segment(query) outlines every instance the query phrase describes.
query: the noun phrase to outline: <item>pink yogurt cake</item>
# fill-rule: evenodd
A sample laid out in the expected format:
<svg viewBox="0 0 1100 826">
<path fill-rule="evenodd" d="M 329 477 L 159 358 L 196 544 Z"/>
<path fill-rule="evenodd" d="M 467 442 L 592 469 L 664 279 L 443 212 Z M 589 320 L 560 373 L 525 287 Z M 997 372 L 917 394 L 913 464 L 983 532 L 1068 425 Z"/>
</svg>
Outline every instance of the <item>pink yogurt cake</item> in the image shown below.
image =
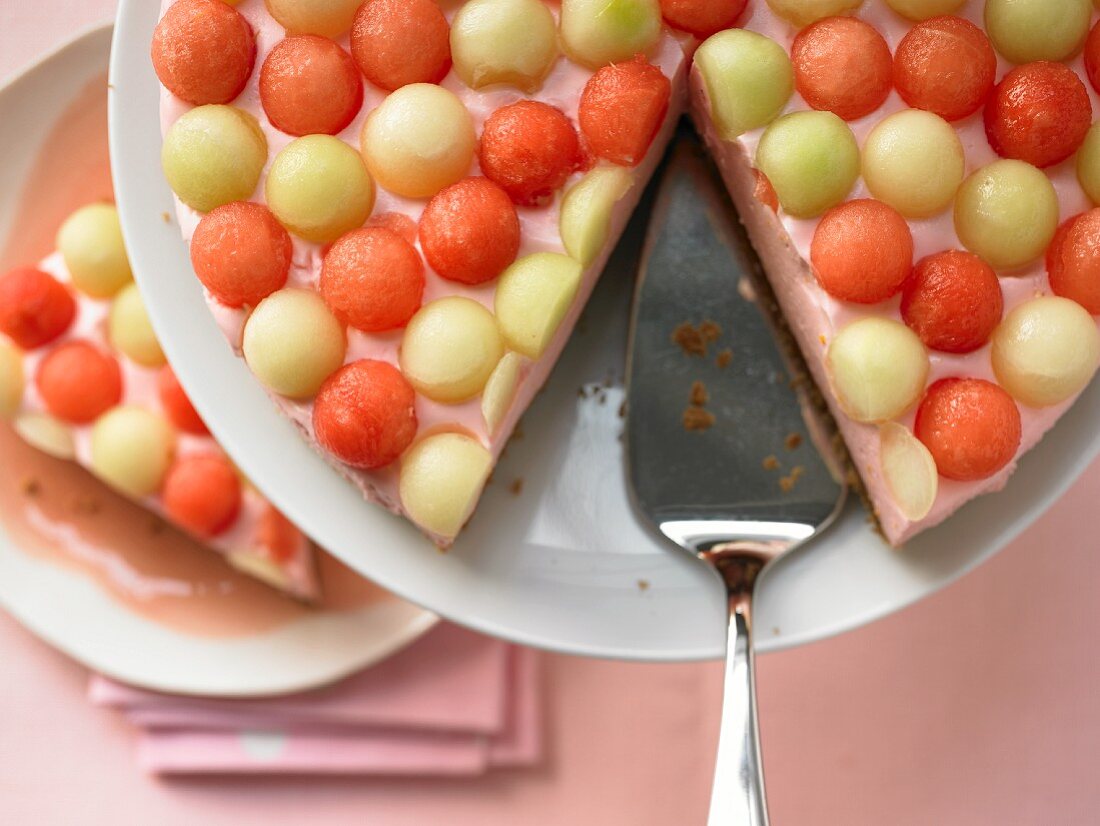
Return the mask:
<svg viewBox="0 0 1100 826">
<path fill-rule="evenodd" d="M 1100 209 L 1100 129 L 1092 125 L 1100 79 L 1100 35 L 1092 0 L 752 0 L 739 25 L 708 38 L 695 54 L 690 83 L 693 113 L 761 257 L 787 320 L 837 421 L 886 538 L 895 545 L 938 523 L 975 496 L 1002 488 L 1021 455 L 1035 445 L 1087 385 L 1100 363 Z"/>
<path fill-rule="evenodd" d="M 152 44 L 152 61 L 163 86 L 164 172 L 178 199 L 178 215 L 198 277 L 223 331 L 280 408 L 315 447 L 371 500 L 407 517 L 443 548 L 449 545 L 467 520 L 516 422 L 546 379 L 686 104 L 687 55 L 702 37 L 733 24 L 745 1 L 707 3 L 651 0 L 477 0 L 437 3 L 432 0 L 244 0 L 233 7 L 219 0 L 178 0 L 166 4 Z"/>
<path fill-rule="evenodd" d="M 298 598 L 313 599 L 318 595 L 312 544 L 245 480 L 215 442 L 180 387 L 155 338 L 130 271 L 114 206 L 99 202 L 79 209 L 66 220 L 58 234 L 58 250 L 34 267 L 20 267 L 0 276 L 0 419 L 10 420 L 17 433 L 33 446 L 59 458 L 76 461 L 117 491 L 134 499 L 225 556 L 231 564 Z"/>
</svg>

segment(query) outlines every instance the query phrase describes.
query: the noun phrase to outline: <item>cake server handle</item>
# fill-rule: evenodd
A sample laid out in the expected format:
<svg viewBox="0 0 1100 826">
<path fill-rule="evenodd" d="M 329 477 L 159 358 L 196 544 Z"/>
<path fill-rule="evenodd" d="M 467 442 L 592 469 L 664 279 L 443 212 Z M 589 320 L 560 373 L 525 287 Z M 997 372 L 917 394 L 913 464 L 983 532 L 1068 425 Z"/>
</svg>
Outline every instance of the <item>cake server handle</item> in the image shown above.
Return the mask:
<svg viewBox="0 0 1100 826">
<path fill-rule="evenodd" d="M 752 581 L 755 577 L 730 577 L 730 570 L 722 571 L 729 587 L 729 618 L 722 718 L 708 826 L 767 826 L 768 819 L 759 739 L 754 672 L 754 658 L 751 634 Z M 733 587 L 736 580 L 749 587 Z"/>
</svg>

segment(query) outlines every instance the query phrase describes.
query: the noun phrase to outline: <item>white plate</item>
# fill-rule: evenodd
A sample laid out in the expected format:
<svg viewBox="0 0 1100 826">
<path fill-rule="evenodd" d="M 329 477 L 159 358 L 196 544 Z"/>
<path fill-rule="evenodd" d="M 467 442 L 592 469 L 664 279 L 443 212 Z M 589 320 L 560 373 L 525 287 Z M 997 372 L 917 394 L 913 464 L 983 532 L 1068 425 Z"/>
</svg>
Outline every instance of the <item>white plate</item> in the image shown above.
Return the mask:
<svg viewBox="0 0 1100 826">
<path fill-rule="evenodd" d="M 617 438 L 620 390 L 610 389 L 605 400 L 578 398 L 578 386 L 622 374 L 622 346 L 633 273 L 613 261 L 586 315 L 587 332 L 577 336 L 523 423 L 524 439 L 513 442 L 474 520 L 449 555 L 439 555 L 409 525 L 369 505 L 297 436 L 225 343 L 207 310 L 176 226 L 165 225 L 159 216 L 175 208 L 159 166 L 158 83 L 148 60 L 148 44 L 159 14 L 157 2 L 122 0 L 112 66 L 112 150 L 118 195 L 126 234 L 152 318 L 184 385 L 227 449 L 272 500 L 320 542 L 382 585 L 455 621 L 517 641 L 573 653 L 656 660 L 715 657 L 724 653 L 724 599 L 718 582 L 706 568 L 664 548 L 630 511 Z M 995 553 L 1060 495 L 1100 448 L 1100 387 L 1094 384 L 1042 445 L 1027 457 L 1006 492 L 975 502 L 941 528 L 926 533 L 902 552 L 890 550 L 869 529 L 862 510 L 854 505 L 824 539 L 773 569 L 762 583 L 757 618 L 761 651 L 802 643 L 859 626 L 928 595 Z M 524 478 L 522 496 L 508 494 L 508 480 Z"/>
<path fill-rule="evenodd" d="M 328 683 L 381 659 L 419 636 L 437 621 L 430 612 L 398 600 L 388 600 L 360 610 L 348 612 L 319 612 L 270 632 L 231 639 L 199 637 L 176 632 L 131 612 L 85 575 L 25 553 L 0 527 L 0 605 L 28 628 L 60 650 L 96 670 L 137 685 L 170 692 L 230 696 L 269 694 L 300 690 Z M 40 62 L 0 90 L 0 144 L 5 150 L 0 172 L 0 238 L 6 237 L 19 207 L 18 196 L 41 144 L 61 114 L 91 80 L 106 73 L 112 27 L 105 25 L 90 30 Z"/>
</svg>

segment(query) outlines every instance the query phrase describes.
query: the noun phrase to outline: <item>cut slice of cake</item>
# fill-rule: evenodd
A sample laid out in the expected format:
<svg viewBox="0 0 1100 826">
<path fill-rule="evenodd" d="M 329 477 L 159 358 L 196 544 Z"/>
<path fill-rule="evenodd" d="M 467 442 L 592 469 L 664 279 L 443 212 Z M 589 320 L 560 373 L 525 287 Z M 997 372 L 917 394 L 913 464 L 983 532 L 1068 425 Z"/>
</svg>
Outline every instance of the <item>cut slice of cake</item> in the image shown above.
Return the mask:
<svg viewBox="0 0 1100 826">
<path fill-rule="evenodd" d="M 508 437 L 555 363 L 608 257 L 686 106 L 687 61 L 696 37 L 733 23 L 744 2 L 658 4 L 657 0 L 478 0 L 440 4 L 430 0 L 370 0 L 319 4 L 246 0 L 232 7 L 217 0 L 178 0 L 165 5 L 151 54 L 162 85 L 163 158 L 196 274 L 223 331 L 279 407 L 315 447 L 369 499 L 409 518 L 441 547 L 448 546 L 467 520 Z M 662 19 L 662 5 L 681 27 L 673 31 Z"/>
<path fill-rule="evenodd" d="M 897 545 L 943 520 L 969 499 L 1003 487 L 1021 455 L 1034 446 L 1087 385 L 1100 362 L 1100 209 L 1100 128 L 1091 126 L 1100 78 L 1100 37 L 1091 0 L 753 0 L 738 28 L 717 33 L 697 49 L 691 79 L 692 110 L 760 256 L 791 330 L 828 401 L 886 538 Z"/>
<path fill-rule="evenodd" d="M 242 570 L 298 598 L 312 600 L 319 595 L 312 543 L 244 479 L 207 431 L 164 358 L 131 275 L 114 206 L 98 202 L 79 209 L 68 218 L 58 233 L 59 250 L 34 267 L 20 267 L 0 276 L 0 419 L 9 420 L 18 434 L 31 445 L 58 458 L 75 461 L 116 490 L 179 527 Z"/>
</svg>

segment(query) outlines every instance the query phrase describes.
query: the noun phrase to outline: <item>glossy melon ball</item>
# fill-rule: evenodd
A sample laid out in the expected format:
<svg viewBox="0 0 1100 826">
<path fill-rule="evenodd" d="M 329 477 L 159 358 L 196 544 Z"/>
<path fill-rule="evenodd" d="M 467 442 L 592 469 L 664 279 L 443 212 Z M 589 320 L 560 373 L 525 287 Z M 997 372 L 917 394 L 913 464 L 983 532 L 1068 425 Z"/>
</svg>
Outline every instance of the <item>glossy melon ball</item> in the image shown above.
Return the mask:
<svg viewBox="0 0 1100 826">
<path fill-rule="evenodd" d="M 827 372 L 838 402 L 848 416 L 858 422 L 870 423 L 886 421 L 897 417 L 914 405 L 924 390 L 930 366 L 927 353 L 919 338 L 906 326 L 893 320 L 877 316 L 869 316 L 850 323 L 839 332 L 829 344 L 825 359 Z"/>
<path fill-rule="evenodd" d="M 562 199 L 559 212 L 559 232 L 566 252 L 583 266 L 588 266 L 603 252 L 610 234 L 615 206 L 632 188 L 635 182 L 634 176 L 630 170 L 614 165 L 605 165 L 592 169 L 566 192 Z"/>
<path fill-rule="evenodd" d="M 123 383 L 120 368 L 114 356 L 93 344 L 82 340 L 73 340 L 64 343 L 51 350 L 38 365 L 35 377 L 36 388 L 43 403 L 50 414 L 68 423 L 87 424 L 121 401 Z"/>
<path fill-rule="evenodd" d="M 492 467 L 492 455 L 479 441 L 464 433 L 446 432 L 431 435 L 417 442 L 402 458 L 399 487 L 401 503 L 411 519 L 423 529 L 448 539 L 457 535 L 472 513 Z"/>
<path fill-rule="evenodd" d="M 913 259 L 913 237 L 907 222 L 896 210 L 881 202 L 870 199 L 858 199 L 836 206 L 825 213 L 815 230 L 810 250 L 810 257 L 815 276 L 824 290 L 837 299 L 862 304 L 875 304 L 886 300 L 898 292 L 911 271 Z"/>
<path fill-rule="evenodd" d="M 1018 160 L 998 160 L 976 171 L 960 186 L 955 205 L 954 220 L 958 237 L 967 248 L 980 256 L 997 269 L 1009 269 L 1024 266 L 1044 254 L 1058 227 L 1059 207 L 1056 191 L 1047 176 L 1033 166 Z"/>
<path fill-rule="evenodd" d="M 425 284 L 424 265 L 412 243 L 386 228 L 363 228 L 347 234 L 334 243 L 325 254 L 319 284 L 321 294 L 338 319 L 349 325 L 368 332 L 382 332 L 403 327 L 420 307 Z"/>
<path fill-rule="evenodd" d="M 912 21 L 920 21 L 939 16 L 950 15 L 954 13 L 964 4 L 965 0 L 885 0 L 887 5 L 900 15 Z"/>
<path fill-rule="evenodd" d="M 605 0 L 562 0 L 559 23 L 561 41 L 565 50 L 572 59 L 593 69 L 613 63 L 628 61 L 636 55 L 648 53 L 660 40 L 662 19 L 658 0 L 615 0 L 609 3 Z"/>
<path fill-rule="evenodd" d="M 1046 407 L 1066 401 L 1081 391 L 1091 379 L 1100 363 L 1100 338 L 1095 319 L 1075 301 L 1055 296 L 1044 296 L 1022 303 L 1008 314 L 993 336 L 992 364 L 999 383 L 1020 402 L 1031 407 Z"/>
<path fill-rule="evenodd" d="M 930 387 L 918 410 L 914 426 L 915 434 L 931 453 L 940 474 L 946 478 L 964 482 L 986 479 L 1006 467 L 1014 459 L 1020 444 L 1022 427 L 1018 408 L 1009 395 L 995 384 L 981 379 L 948 378 L 937 382 Z"/>
<path fill-rule="evenodd" d="M 881 120 L 868 135 L 863 148 L 863 176 L 868 188 L 875 197 L 892 206 L 908 218 L 924 218 L 940 213 L 950 205 L 963 178 L 965 167 L 965 158 L 962 144 L 953 127 L 937 115 L 921 110 L 906 108 Z"/>
<path fill-rule="evenodd" d="M 67 287 L 46 272 L 30 267 L 19 267 L 0 276 L 0 333 L 6 336 L 23 349 L 32 350 L 55 340 L 70 328 L 76 316 L 77 304 Z"/>
<path fill-rule="evenodd" d="M 635 167 L 644 159 L 652 142 L 665 120 L 671 95 L 671 83 L 658 67 L 649 63 L 641 56 L 633 60 L 604 67 L 596 71 L 587 81 L 581 95 L 577 118 L 589 152 L 610 162 Z"/>
<path fill-rule="evenodd" d="M 405 376 L 419 392 L 433 400 L 449 404 L 465 401 L 478 395 L 504 353 L 504 343 L 493 314 L 479 303 L 469 298 L 454 296 L 438 299 L 425 305 L 409 322 L 401 345 L 400 364 Z"/>
<path fill-rule="evenodd" d="M 507 415 L 515 396 L 515 392 L 522 377 L 525 359 L 521 354 L 508 351 L 500 361 L 487 382 L 482 395 L 481 409 L 488 433 L 492 435 Z"/>
<path fill-rule="evenodd" d="M 984 11 L 985 28 L 997 51 L 1011 62 L 1019 64 L 1040 60 L 1062 61 L 1076 54 L 1085 42 L 1089 28 L 1092 10 L 1091 0 L 986 0 Z"/>
<path fill-rule="evenodd" d="M 345 464 L 366 469 L 382 468 L 394 462 L 411 443 L 417 431 L 418 423 L 415 408 L 416 395 L 414 389 L 397 368 L 385 362 L 363 359 L 344 366 L 325 381 L 315 399 L 313 421 L 316 436 L 322 447 Z"/>
<path fill-rule="evenodd" d="M 422 214 L 419 227 L 420 244 L 428 263 L 442 277 L 450 281 L 473 285 L 485 283 L 494 279 L 516 258 L 521 242 L 520 222 L 515 207 L 506 192 L 487 178 L 471 177 L 447 187 L 432 197 Z"/>
<path fill-rule="evenodd" d="M 1089 198 L 1096 204 L 1100 204 L 1100 124 L 1094 124 L 1090 129 L 1078 151 L 1076 164 L 1078 181 Z"/>
<path fill-rule="evenodd" d="M 776 14 L 799 27 L 804 27 L 824 18 L 848 14 L 857 10 L 863 4 L 863 0 L 767 0 L 767 4 Z"/>
<path fill-rule="evenodd" d="M 190 532 L 204 538 L 213 537 L 223 533 L 232 526 L 241 511 L 242 487 L 240 478 L 235 467 L 223 454 L 210 452 L 193 454 L 177 459 L 168 472 L 163 484 L 162 501 L 170 519 Z"/>
<path fill-rule="evenodd" d="M 292 261 L 293 245 L 289 234 L 265 205 L 238 201 L 216 208 L 201 219 L 192 236 L 190 254 L 193 269 L 204 286 L 218 301 L 230 307 L 253 306 L 265 297 L 285 285 Z"/>
<path fill-rule="evenodd" d="M 346 341 L 344 328 L 328 308 L 320 295 L 310 290 L 288 288 L 272 293 L 259 304 L 247 319 L 243 332 L 242 349 L 246 362 L 261 383 L 271 391 L 293 399 L 307 398 L 314 395 L 326 378 L 339 368 L 345 357 Z"/>
<path fill-rule="evenodd" d="M 307 240 L 319 243 L 332 242 L 347 232 L 363 225 L 373 209 L 375 197 L 374 183 L 358 153 L 340 139 L 326 135 L 310 135 L 295 140 L 285 147 L 275 158 L 268 173 L 265 188 L 267 203 L 275 217 L 291 232 Z"/>
<path fill-rule="evenodd" d="M 349 125 L 361 108 L 363 100 L 363 87 L 360 73 L 352 57 L 333 41 L 314 35 L 301 35 L 286 38 L 275 45 L 266 58 L 261 69 L 259 89 L 262 106 L 271 123 L 278 129 L 290 135 L 325 134 L 335 135 Z"/>
<path fill-rule="evenodd" d="M 348 31 L 362 0 L 264 0 L 269 13 L 286 29 L 288 35 L 312 34 L 330 38 L 336 38 Z"/>
<path fill-rule="evenodd" d="M 532 359 L 540 358 L 551 343 L 574 302 L 581 283 L 583 272 L 580 263 L 567 256 L 556 253 L 542 252 L 524 256 L 513 263 L 502 275 L 494 299 L 494 308 L 501 331 L 510 348 Z"/>
<path fill-rule="evenodd" d="M 0 420 L 10 420 L 15 416 L 22 404 L 25 382 L 25 374 L 23 366 L 23 353 L 17 346 L 5 339 L 0 338 Z"/>
<path fill-rule="evenodd" d="M 175 453 L 176 437 L 171 425 L 160 415 L 139 406 L 124 406 L 114 408 L 96 420 L 91 432 L 91 470 L 101 479 L 117 489 L 133 497 L 140 498 L 156 493 L 161 487 L 171 465 Z"/>
<path fill-rule="evenodd" d="M 584 161 L 579 135 L 570 120 L 560 109 L 538 101 L 521 100 L 495 110 L 485 122 L 479 147 L 479 159 L 483 175 L 503 189 L 519 205 L 535 206 L 549 202 L 569 177 Z"/>
<path fill-rule="evenodd" d="M 108 322 L 108 337 L 113 347 L 141 366 L 148 367 L 158 367 L 164 365 L 166 360 L 150 321 L 140 293 L 136 284 L 132 283 L 118 293 L 112 302 Z"/>
<path fill-rule="evenodd" d="M 113 204 L 97 203 L 80 208 L 69 216 L 58 231 L 56 243 L 68 269 L 73 286 L 82 292 L 95 298 L 110 298 L 133 279 L 124 243 L 117 210 Z"/>
<path fill-rule="evenodd" d="M 1046 259 L 1048 276 L 1052 291 L 1057 295 L 1071 299 L 1082 305 L 1091 314 L 1100 316 L 1100 209 L 1094 209 L 1068 220 L 1060 227 L 1048 249 Z"/>
<path fill-rule="evenodd" d="M 845 120 L 855 120 L 871 113 L 884 103 L 892 87 L 893 62 L 889 47 L 880 33 L 869 24 L 855 18 L 831 17 L 816 22 L 798 33 L 791 47 L 791 60 L 794 70 L 796 87 L 807 103 L 814 109 L 831 111 Z"/>
<path fill-rule="evenodd" d="M 759 142 L 756 155 L 756 165 L 770 180 L 785 211 L 794 217 L 807 218 L 815 216 L 845 200 L 860 174 L 860 153 L 854 135 L 845 122 L 831 112 L 804 111 L 785 115 L 768 126 Z"/>
<path fill-rule="evenodd" d="M 369 82 L 390 92 L 410 84 L 437 83 L 443 79 L 451 64 L 449 24 L 434 0 L 365 0 L 356 13 L 351 38 L 351 53 Z"/>
<path fill-rule="evenodd" d="M 466 176 L 473 161 L 477 140 L 472 119 L 462 102 L 451 92 L 431 84 L 417 83 L 400 88 L 389 95 L 366 119 L 361 135 L 361 152 L 371 173 L 380 185 L 393 193 L 413 198 L 426 198 Z"/>
<path fill-rule="evenodd" d="M 722 139 L 733 140 L 746 131 L 765 126 L 781 114 L 794 90 L 794 72 L 786 50 L 775 41 L 761 34 L 741 29 L 730 29 L 711 36 L 697 50 L 694 57 L 694 66 L 704 83 L 710 115 Z"/>
<path fill-rule="evenodd" d="M 706 38 L 720 31 L 732 28 L 746 8 L 748 0 L 660 0 L 661 11 L 667 24 L 673 27 L 690 33 L 700 38 Z"/>
<path fill-rule="evenodd" d="M 944 16 L 926 20 L 912 27 L 899 43 L 894 56 L 893 81 L 902 99 L 911 107 L 930 111 L 949 121 L 959 120 L 976 112 L 987 99 L 994 86 L 997 68 L 997 57 L 986 34 L 971 22 L 958 17 Z"/>
<path fill-rule="evenodd" d="M 511 85 L 529 93 L 536 91 L 552 67 L 558 55 L 556 22 L 548 7 L 539 0 L 468 0 L 453 19 L 450 32 L 450 45 L 455 71 L 467 86 L 476 89 L 497 84 Z"/>
<path fill-rule="evenodd" d="M 938 493 L 938 471 L 930 451 L 908 428 L 895 422 L 889 422 L 879 426 L 879 452 L 882 474 L 894 502 L 905 518 L 915 522 L 924 519 L 932 509 Z"/>
<path fill-rule="evenodd" d="M 255 190 L 266 162 L 268 153 L 266 140 L 255 118 L 242 110 L 227 106 L 210 105 L 195 108 L 181 116 L 169 129 L 165 136 L 162 148 L 162 166 L 169 184 L 181 201 L 199 212 L 207 212 L 229 202 L 249 199 Z"/>
<path fill-rule="evenodd" d="M 168 7 L 154 32 L 151 50 L 153 66 L 160 81 L 172 94 L 186 102 L 195 105 L 229 103 L 242 92 L 253 69 L 256 52 L 256 43 L 253 31 L 243 16 L 220 0 L 174 0 Z"/>
<path fill-rule="evenodd" d="M 978 256 L 967 252 L 952 250 L 927 256 L 918 262 L 904 285 L 901 312 L 905 322 L 930 349 L 952 353 L 968 353 L 985 345 L 1003 316 L 1004 300 L 998 277 L 991 267 Z"/>
<path fill-rule="evenodd" d="M 162 408 L 169 421 L 178 429 L 189 434 L 202 436 L 209 435 L 209 431 L 192 404 L 170 365 L 164 365 L 158 373 L 157 380 L 157 393 Z"/>
</svg>

